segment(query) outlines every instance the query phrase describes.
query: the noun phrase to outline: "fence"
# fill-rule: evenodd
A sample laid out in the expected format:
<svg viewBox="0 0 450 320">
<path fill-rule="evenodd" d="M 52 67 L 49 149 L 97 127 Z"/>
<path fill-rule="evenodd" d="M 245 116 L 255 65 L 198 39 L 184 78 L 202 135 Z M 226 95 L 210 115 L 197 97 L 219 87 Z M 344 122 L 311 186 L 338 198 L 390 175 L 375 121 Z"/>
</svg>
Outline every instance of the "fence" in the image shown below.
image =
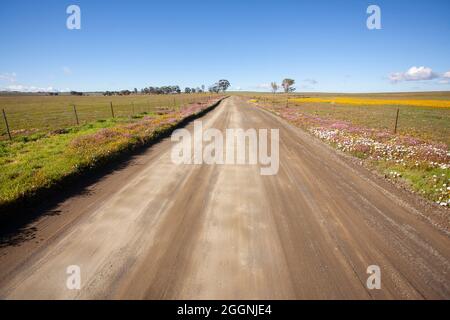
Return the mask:
<svg viewBox="0 0 450 320">
<path fill-rule="evenodd" d="M 340 116 L 345 112 L 344 107 L 338 106 L 338 107 L 334 104 L 321 104 L 315 103 L 305 104 L 301 104 L 290 101 L 290 99 L 299 98 L 304 98 L 304 95 L 271 94 L 273 95 L 264 94 L 266 95 L 255 96 L 251 97 L 258 100 L 260 104 L 268 106 L 277 107 L 283 106 L 289 108 L 290 105 L 299 107 L 306 113 L 327 116 Z M 344 117 L 347 118 L 361 118 L 376 115 L 372 112 L 374 111 L 378 112 L 377 116 L 378 118 L 381 109 L 385 121 L 387 117 L 391 117 L 392 123 L 392 129 L 393 133 L 397 133 L 400 111 L 400 107 L 395 107 L 393 114 L 388 114 L 386 107 L 381 107 L 378 111 L 376 106 L 370 106 L 372 113 L 368 113 L 366 109 L 361 106 L 351 106 L 349 111 L 346 113 L 353 113 L 352 117 Z"/>
<path fill-rule="evenodd" d="M 96 96 L 6 96 L 0 97 L 0 107 L 3 111 L 0 127 L 0 139 L 4 140 L 14 138 L 15 136 L 55 130 L 108 118 L 123 118 L 145 113 L 150 113 L 166 112 L 178 109 L 193 103 L 204 102 L 211 99 L 214 95 L 204 93 L 200 94 L 154 95 L 108 96 L 110 97 Z"/>
<path fill-rule="evenodd" d="M 387 130 L 393 133 L 402 135 L 407 134 L 417 136 L 428 140 L 430 139 L 450 145 L 450 108 L 414 105 L 398 104 L 394 101 L 390 104 L 383 101 L 388 101 L 392 99 L 405 99 L 405 101 L 415 100 L 421 100 L 414 96 L 410 96 L 406 94 L 399 96 L 398 94 L 392 98 L 388 95 L 383 96 L 366 94 L 355 96 L 362 99 L 379 99 L 384 102 L 379 105 L 351 104 L 308 102 L 301 102 L 302 98 L 326 98 L 329 100 L 335 97 L 348 97 L 345 95 L 329 95 L 309 93 L 299 94 L 291 94 L 287 95 L 283 93 L 271 94 L 273 93 L 244 93 L 240 95 L 248 99 L 252 99 L 269 108 L 288 108 L 302 113 L 303 114 L 324 119 L 329 119 L 347 121 L 355 125 L 370 128 Z M 425 95 L 422 99 L 429 99 L 434 98 L 434 96 Z M 436 99 L 436 106 L 444 100 L 442 99 Z"/>
</svg>

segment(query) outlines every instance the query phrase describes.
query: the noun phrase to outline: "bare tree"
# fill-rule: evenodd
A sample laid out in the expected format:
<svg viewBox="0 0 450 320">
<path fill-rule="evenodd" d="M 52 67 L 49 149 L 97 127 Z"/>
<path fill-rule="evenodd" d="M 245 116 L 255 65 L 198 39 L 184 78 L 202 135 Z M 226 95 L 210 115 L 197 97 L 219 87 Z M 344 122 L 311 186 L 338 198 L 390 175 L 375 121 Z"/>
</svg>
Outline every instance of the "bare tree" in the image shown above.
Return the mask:
<svg viewBox="0 0 450 320">
<path fill-rule="evenodd" d="M 277 83 L 275 82 L 271 82 L 271 85 L 272 91 L 274 94 L 278 91 L 279 87 Z"/>
</svg>

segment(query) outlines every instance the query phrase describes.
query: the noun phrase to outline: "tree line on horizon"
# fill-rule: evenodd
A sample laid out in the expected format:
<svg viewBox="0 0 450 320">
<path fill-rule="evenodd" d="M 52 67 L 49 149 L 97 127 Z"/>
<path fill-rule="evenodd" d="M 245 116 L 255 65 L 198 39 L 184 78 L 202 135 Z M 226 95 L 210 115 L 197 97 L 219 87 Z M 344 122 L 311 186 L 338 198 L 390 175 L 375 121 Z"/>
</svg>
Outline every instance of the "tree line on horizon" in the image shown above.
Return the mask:
<svg viewBox="0 0 450 320">
<path fill-rule="evenodd" d="M 128 90 L 112 91 L 106 91 L 102 94 L 105 96 L 119 95 L 144 94 L 180 94 L 182 91 L 178 85 L 166 85 L 168 86 L 155 87 L 151 86 L 143 88 L 139 90 L 135 87 L 133 91 Z M 230 87 L 230 83 L 227 79 L 222 79 L 207 88 L 209 92 L 214 93 L 224 92 Z M 184 93 L 200 93 L 205 92 L 205 84 L 200 87 L 187 87 L 184 89 Z M 76 94 L 74 91 L 74 95 L 78 94 L 78 91 Z"/>
</svg>

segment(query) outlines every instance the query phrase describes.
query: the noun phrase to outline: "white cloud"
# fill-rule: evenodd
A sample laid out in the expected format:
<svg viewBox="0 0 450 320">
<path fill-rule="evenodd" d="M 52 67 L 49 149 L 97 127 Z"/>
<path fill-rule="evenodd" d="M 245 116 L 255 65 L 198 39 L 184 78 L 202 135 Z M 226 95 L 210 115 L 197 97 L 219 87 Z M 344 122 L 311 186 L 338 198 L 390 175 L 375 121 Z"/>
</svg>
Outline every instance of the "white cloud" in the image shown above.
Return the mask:
<svg viewBox="0 0 450 320">
<path fill-rule="evenodd" d="M 16 80 L 16 76 L 17 76 L 15 72 L 11 73 L 1 73 L 0 76 L 0 80 L 1 80 L 9 82 L 15 82 Z"/>
<path fill-rule="evenodd" d="M 413 66 L 405 72 L 396 72 L 389 75 L 389 79 L 393 82 L 408 81 L 414 81 L 431 80 L 439 77 L 440 76 L 431 70 L 433 69 L 426 67 L 423 66 L 419 67 Z"/>
<path fill-rule="evenodd" d="M 450 79 L 450 71 L 448 71 L 444 73 L 443 76 L 444 78 L 449 79 Z"/>
<path fill-rule="evenodd" d="M 17 74 L 14 72 L 10 73 L 1 73 L 0 76 L 0 81 L 5 81 L 9 83 L 9 84 L 3 87 L 0 86 L 0 91 L 9 91 L 30 92 L 55 92 L 60 91 L 51 86 L 45 87 L 41 87 L 31 86 L 19 84 L 16 83 Z"/>
<path fill-rule="evenodd" d="M 391 82 L 398 82 L 403 80 L 404 79 L 403 74 L 404 73 L 395 72 L 397 73 L 391 73 L 389 76 L 389 80 L 390 78 Z"/>
<path fill-rule="evenodd" d="M 256 88 L 261 89 L 269 89 L 271 88 L 271 84 L 269 83 L 264 83 L 256 85 Z"/>
<path fill-rule="evenodd" d="M 61 68 L 63 69 L 62 70 L 65 75 L 71 75 L 72 73 L 72 71 L 69 67 L 65 66 Z"/>
<path fill-rule="evenodd" d="M 319 82 L 314 79 L 306 79 L 303 81 L 311 85 L 314 85 L 318 83 Z"/>
<path fill-rule="evenodd" d="M 18 84 L 16 85 L 10 85 L 2 89 L 2 90 L 9 91 L 30 92 L 55 92 L 59 90 L 57 90 L 51 86 L 47 87 L 43 87 L 27 86 Z"/>
</svg>

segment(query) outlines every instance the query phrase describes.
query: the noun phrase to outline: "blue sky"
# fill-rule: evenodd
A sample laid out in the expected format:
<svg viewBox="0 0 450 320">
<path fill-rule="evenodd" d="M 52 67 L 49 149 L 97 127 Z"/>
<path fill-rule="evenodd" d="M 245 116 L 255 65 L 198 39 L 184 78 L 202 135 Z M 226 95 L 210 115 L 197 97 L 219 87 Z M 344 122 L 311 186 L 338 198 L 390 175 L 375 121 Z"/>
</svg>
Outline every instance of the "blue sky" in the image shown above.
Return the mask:
<svg viewBox="0 0 450 320">
<path fill-rule="evenodd" d="M 80 90 L 84 91 L 128 89 L 177 83 L 180 87 L 208 85 L 223 77 L 233 84 L 232 89 L 251 90 L 265 90 L 271 81 L 280 81 L 286 77 L 295 78 L 297 91 L 364 92 L 450 90 L 450 1 L 380 0 L 278 1 L 253 0 L 203 1 L 106 1 L 94 0 L 78 1 L 46 0 L 36 1 L 2 0 L 0 4 L 0 88 L 28 90 Z M 66 29 L 66 7 L 76 3 L 81 9 L 81 30 Z M 369 30 L 366 26 L 367 8 L 371 3 L 381 7 L 381 30 Z"/>
</svg>

